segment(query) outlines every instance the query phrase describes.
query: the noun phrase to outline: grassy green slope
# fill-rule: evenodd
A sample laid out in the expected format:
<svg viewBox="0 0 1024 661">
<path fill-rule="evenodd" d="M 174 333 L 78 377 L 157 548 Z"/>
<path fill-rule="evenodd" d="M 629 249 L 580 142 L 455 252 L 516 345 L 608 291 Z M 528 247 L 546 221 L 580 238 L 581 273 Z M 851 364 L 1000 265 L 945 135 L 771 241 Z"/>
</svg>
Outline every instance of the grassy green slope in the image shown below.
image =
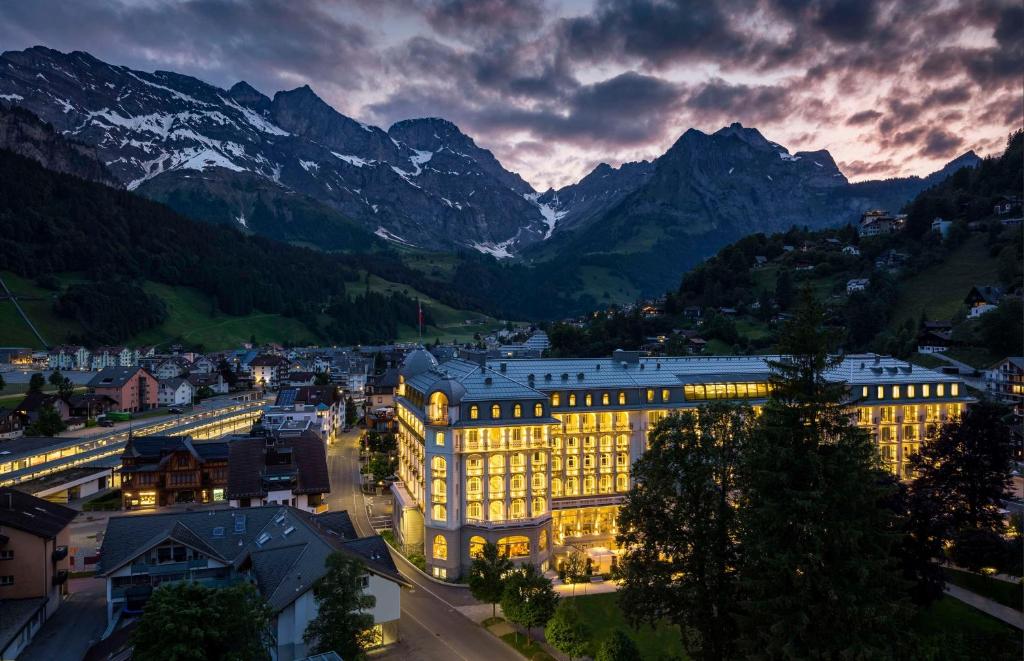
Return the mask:
<svg viewBox="0 0 1024 661">
<path fill-rule="evenodd" d="M 931 266 L 900 283 L 900 295 L 896 307 L 897 312 L 892 319 L 891 328 L 898 328 L 907 318 L 918 319 L 923 309 L 931 319 L 948 319 L 958 310 L 971 287 L 976 284 L 991 284 L 998 281 L 996 259 L 990 256 L 985 244 L 985 236 L 978 234 L 973 234 L 941 263 Z"/>
<path fill-rule="evenodd" d="M 258 342 L 317 343 L 317 337 L 306 325 L 294 319 L 275 314 L 253 314 L 242 316 L 221 314 L 208 296 L 194 289 L 147 282 L 143 286 L 146 291 L 160 297 L 168 307 L 168 319 L 162 325 L 144 332 L 129 341 L 131 345 L 146 344 L 160 345 L 178 341 L 200 344 L 208 350 L 230 348 L 248 341 L 254 334 Z M 481 314 L 452 308 L 420 293 L 410 287 L 370 276 L 370 290 L 384 293 L 396 291 L 421 299 L 437 324 L 425 328 L 423 340 L 470 341 L 476 332 L 485 333 L 500 325 L 497 319 Z M 52 310 L 53 292 L 39 287 L 32 282 L 8 272 L 0 273 L 15 295 L 33 297 L 19 302 L 50 345 L 60 344 L 80 330 L 75 323 L 58 317 Z M 20 317 L 11 301 L 0 301 L 0 346 L 25 346 L 41 349 L 38 341 Z M 401 327 L 399 341 L 412 341 L 418 337 L 414 318 Z M 58 279 L 65 285 L 80 279 L 73 274 L 59 274 Z"/>
</svg>

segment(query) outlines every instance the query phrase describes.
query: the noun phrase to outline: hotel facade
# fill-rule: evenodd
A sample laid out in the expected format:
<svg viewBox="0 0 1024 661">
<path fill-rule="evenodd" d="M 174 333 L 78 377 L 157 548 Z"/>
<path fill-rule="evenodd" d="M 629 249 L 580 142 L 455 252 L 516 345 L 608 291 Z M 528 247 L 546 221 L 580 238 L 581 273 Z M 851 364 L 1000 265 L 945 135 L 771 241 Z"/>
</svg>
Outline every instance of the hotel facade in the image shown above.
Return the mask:
<svg viewBox="0 0 1024 661">
<path fill-rule="evenodd" d="M 422 349 L 406 357 L 395 398 L 399 454 L 398 482 L 393 485 L 395 535 L 400 544 L 423 546 L 428 571 L 436 578 L 454 580 L 467 575 L 472 559 L 488 541 L 519 562 L 531 562 L 546 571 L 571 549 L 589 553 L 600 569 L 614 556 L 618 509 L 631 485 L 630 467 L 646 448 L 649 430 L 671 412 L 695 410 L 714 401 L 730 401 L 760 407 L 768 397 L 771 356 L 647 358 L 637 352 L 617 351 L 608 359 L 449 360 L 439 365 Z M 872 354 L 847 356 L 827 377 L 846 386 L 852 416 L 876 440 L 883 464 L 897 477 L 907 476 L 909 458 L 944 421 L 959 415 L 971 400 L 959 378 Z"/>
</svg>

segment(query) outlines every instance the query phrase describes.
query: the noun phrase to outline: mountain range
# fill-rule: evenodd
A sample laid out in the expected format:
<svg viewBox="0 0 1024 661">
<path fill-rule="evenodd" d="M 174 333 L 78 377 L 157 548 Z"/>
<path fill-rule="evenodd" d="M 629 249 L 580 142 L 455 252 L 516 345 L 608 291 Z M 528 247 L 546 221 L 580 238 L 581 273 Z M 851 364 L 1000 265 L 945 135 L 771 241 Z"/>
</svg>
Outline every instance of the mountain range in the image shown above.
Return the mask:
<svg viewBox="0 0 1024 661">
<path fill-rule="evenodd" d="M 194 218 L 321 249 L 363 252 L 392 248 L 452 252 L 468 249 L 529 264 L 568 259 L 577 277 L 570 287 L 587 289 L 597 300 L 609 277 L 625 279 L 634 293 L 658 293 L 692 265 L 734 239 L 754 231 L 775 232 L 794 225 L 822 227 L 852 222 L 867 208 L 898 209 L 920 191 L 981 159 L 970 151 L 932 175 L 850 184 L 826 150 L 791 153 L 753 129 L 734 124 L 709 135 L 691 128 L 660 158 L 612 167 L 603 163 L 578 182 L 557 190 L 537 191 L 451 122 L 437 118 L 408 119 L 384 129 L 341 115 L 306 86 L 266 96 L 243 81 L 225 89 L 170 71 L 144 72 L 109 64 L 83 52 L 64 53 L 41 46 L 0 54 L 0 104 L 28 109 L 84 150 L 91 150 L 105 168 L 104 177 Z"/>
</svg>

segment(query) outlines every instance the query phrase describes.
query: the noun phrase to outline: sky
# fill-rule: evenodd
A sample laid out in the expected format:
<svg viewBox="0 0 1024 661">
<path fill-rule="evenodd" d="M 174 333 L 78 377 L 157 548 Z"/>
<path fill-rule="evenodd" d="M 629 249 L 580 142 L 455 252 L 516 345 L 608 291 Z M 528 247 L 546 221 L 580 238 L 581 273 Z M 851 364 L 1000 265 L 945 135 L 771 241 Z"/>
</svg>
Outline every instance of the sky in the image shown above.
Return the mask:
<svg viewBox="0 0 1024 661">
<path fill-rule="evenodd" d="M 63 51 L 84 50 L 105 61 L 147 71 L 171 69 L 226 88 L 242 79 L 268 95 L 307 84 L 343 114 L 386 128 L 399 119 L 433 116 L 449 119 L 540 191 L 574 182 L 598 164 L 657 158 L 689 127 L 709 132 L 737 121 L 794 151 L 828 149 L 851 181 L 929 173 L 970 148 L 983 155 L 1000 153 L 1010 131 L 1024 124 L 1024 7 L 1019 0 L 721 0 L 74 0 L 5 0 L 0 6 L 0 48 L 13 51 L 39 44 Z"/>
</svg>

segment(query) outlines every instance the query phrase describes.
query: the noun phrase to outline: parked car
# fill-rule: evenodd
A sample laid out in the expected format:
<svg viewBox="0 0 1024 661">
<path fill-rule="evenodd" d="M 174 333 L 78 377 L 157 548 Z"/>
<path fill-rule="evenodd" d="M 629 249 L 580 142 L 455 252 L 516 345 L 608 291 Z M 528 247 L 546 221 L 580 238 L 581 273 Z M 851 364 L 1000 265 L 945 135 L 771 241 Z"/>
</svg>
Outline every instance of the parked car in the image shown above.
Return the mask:
<svg viewBox="0 0 1024 661">
<path fill-rule="evenodd" d="M 115 423 L 113 420 L 106 418 L 99 418 L 97 422 L 99 426 L 104 427 L 113 427 Z"/>
<path fill-rule="evenodd" d="M 176 407 L 172 407 L 168 409 L 169 413 L 174 414 L 181 414 L 184 412 L 182 408 Z"/>
</svg>

